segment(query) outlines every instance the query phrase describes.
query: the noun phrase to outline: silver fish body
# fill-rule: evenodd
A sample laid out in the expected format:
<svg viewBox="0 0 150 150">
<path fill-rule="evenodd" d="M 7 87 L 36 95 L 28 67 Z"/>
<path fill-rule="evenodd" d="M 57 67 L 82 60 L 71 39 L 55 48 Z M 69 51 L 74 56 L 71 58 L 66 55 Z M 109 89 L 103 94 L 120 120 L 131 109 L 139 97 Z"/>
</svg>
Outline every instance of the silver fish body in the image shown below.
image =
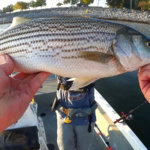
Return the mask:
<svg viewBox="0 0 150 150">
<path fill-rule="evenodd" d="M 84 85 L 98 79 L 103 77 L 107 77 L 117 75 L 125 72 L 134 70 L 143 65 L 150 62 L 147 58 L 146 58 L 150 51 L 148 53 L 149 48 L 146 43 L 147 41 L 144 37 L 135 31 L 122 25 L 106 22 L 102 20 L 93 19 L 77 18 L 53 18 L 49 19 L 36 19 L 9 29 L 0 35 L 0 54 L 7 54 L 11 56 L 16 64 L 16 70 L 20 72 L 33 73 L 33 72 L 44 71 L 53 73 L 61 76 L 79 78 L 83 80 L 86 78 L 88 80 Z M 138 45 L 142 43 L 142 47 Z M 144 48 L 144 50 L 139 48 L 140 47 Z M 145 53 L 140 52 L 145 50 Z M 138 44 L 139 41 L 142 42 Z M 79 86 L 83 86 L 83 84 Z"/>
</svg>

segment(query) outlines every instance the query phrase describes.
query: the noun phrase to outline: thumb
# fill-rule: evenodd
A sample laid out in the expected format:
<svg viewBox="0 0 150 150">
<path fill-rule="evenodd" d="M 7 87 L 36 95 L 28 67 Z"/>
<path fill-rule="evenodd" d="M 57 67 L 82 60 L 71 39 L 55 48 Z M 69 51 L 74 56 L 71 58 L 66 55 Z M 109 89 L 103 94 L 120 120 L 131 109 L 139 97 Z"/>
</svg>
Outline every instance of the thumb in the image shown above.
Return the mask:
<svg viewBox="0 0 150 150">
<path fill-rule="evenodd" d="M 0 55 L 0 70 L 1 70 L 7 75 L 9 75 L 13 72 L 14 68 L 14 64 L 11 58 L 7 55 Z"/>
</svg>

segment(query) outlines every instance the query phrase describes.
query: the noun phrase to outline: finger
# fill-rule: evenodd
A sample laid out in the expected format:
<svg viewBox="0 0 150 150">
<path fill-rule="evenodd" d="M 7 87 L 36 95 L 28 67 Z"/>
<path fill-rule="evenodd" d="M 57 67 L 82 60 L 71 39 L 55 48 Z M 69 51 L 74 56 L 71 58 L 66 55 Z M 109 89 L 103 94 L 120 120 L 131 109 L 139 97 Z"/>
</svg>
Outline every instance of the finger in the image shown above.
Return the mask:
<svg viewBox="0 0 150 150">
<path fill-rule="evenodd" d="M 38 89 L 39 89 L 42 84 L 48 77 L 49 75 L 50 77 L 50 73 L 45 72 L 41 72 L 37 74 L 36 74 L 34 78 L 30 81 L 29 82 L 31 89 L 33 93 L 33 96 L 35 94 Z"/>
<path fill-rule="evenodd" d="M 6 55 L 0 55 L 0 69 L 4 71 L 6 75 L 9 75 L 13 72 L 14 68 L 14 64 L 10 57 Z"/>
<path fill-rule="evenodd" d="M 146 88 L 144 87 L 149 87 L 147 85 L 149 84 L 150 86 L 150 71 L 148 70 L 147 70 L 143 72 L 139 72 L 138 74 L 139 82 L 141 89 L 142 90 Z"/>
<path fill-rule="evenodd" d="M 38 73 L 34 74 L 36 73 L 32 74 L 20 73 L 19 73 L 12 78 L 15 78 L 13 79 L 24 80 L 25 83 L 27 80 L 27 83 L 29 79 L 30 80 L 35 77 L 35 75 Z"/>
<path fill-rule="evenodd" d="M 13 78 L 15 79 L 22 80 L 26 78 L 29 74 L 23 73 L 20 73 L 16 74 Z"/>
<path fill-rule="evenodd" d="M 147 64 L 147 65 L 140 67 L 139 72 L 142 72 L 146 70 L 150 70 L 150 64 Z"/>
<path fill-rule="evenodd" d="M 24 78 L 24 82 L 27 82 L 32 80 L 38 73 L 35 73 L 31 74 L 27 74 L 29 75 Z"/>
<path fill-rule="evenodd" d="M 144 85 L 148 85 L 146 84 L 150 82 L 150 76 L 149 75 L 150 71 L 148 70 L 143 72 L 142 71 L 138 73 L 139 83 L 142 90 L 144 89 L 142 88 L 146 86 Z"/>
<path fill-rule="evenodd" d="M 150 101 L 150 82 L 148 81 L 141 81 L 143 82 L 139 82 L 141 90 L 144 96 L 147 100 L 149 103 Z"/>
<path fill-rule="evenodd" d="M 139 83 L 141 90 L 145 98 L 150 102 L 150 70 L 146 70 L 144 71 L 142 73 L 142 71 L 138 73 Z"/>
<path fill-rule="evenodd" d="M 6 93 L 4 92 L 8 90 L 9 80 L 10 82 L 9 77 L 10 76 L 7 76 L 5 72 L 1 69 L 0 70 L 0 96 L 1 98 L 1 94 L 4 93 Z"/>
<path fill-rule="evenodd" d="M 150 80 L 150 70 L 140 70 L 142 71 L 138 72 L 138 77 L 140 81 Z"/>
</svg>

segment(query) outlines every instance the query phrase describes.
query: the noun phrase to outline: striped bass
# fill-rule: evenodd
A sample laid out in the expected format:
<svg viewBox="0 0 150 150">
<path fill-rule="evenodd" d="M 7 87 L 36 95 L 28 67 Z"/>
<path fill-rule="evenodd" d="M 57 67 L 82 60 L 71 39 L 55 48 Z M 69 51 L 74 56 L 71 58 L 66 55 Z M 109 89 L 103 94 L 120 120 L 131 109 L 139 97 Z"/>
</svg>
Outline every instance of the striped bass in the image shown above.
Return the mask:
<svg viewBox="0 0 150 150">
<path fill-rule="evenodd" d="M 32 73 L 42 71 L 50 72 L 54 74 L 66 77 L 74 78 L 74 83 L 70 90 L 76 90 L 87 85 L 92 82 L 100 78 L 114 76 L 126 72 L 135 70 L 144 65 L 150 63 L 150 40 L 146 37 L 137 31 L 127 26 L 102 20 L 86 18 L 65 18 L 59 18 L 39 19 L 31 20 L 19 18 L 15 18 L 10 28 L 9 28 L 0 35 L 0 55 L 7 54 L 14 60 L 16 68 L 15 69 L 19 72 Z"/>
</svg>

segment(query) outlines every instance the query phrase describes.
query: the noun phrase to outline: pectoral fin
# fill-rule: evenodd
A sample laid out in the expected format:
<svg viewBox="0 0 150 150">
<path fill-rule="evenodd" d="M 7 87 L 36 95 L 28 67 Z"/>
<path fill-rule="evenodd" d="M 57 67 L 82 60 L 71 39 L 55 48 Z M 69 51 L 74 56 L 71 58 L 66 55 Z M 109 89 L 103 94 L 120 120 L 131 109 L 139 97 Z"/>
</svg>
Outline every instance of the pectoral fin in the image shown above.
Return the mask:
<svg viewBox="0 0 150 150">
<path fill-rule="evenodd" d="M 71 90 L 78 91 L 79 89 L 84 87 L 88 85 L 98 79 L 93 78 L 95 79 L 91 78 L 73 78 L 68 80 L 71 80 L 69 81 L 74 81 L 70 89 L 68 90 Z M 74 80 L 72 80 L 72 79 L 73 79 Z"/>
<path fill-rule="evenodd" d="M 103 63 L 109 63 L 107 62 L 114 58 L 114 56 L 110 54 L 108 53 L 110 52 L 106 53 L 95 51 L 82 51 L 79 53 L 79 57 L 80 57 L 86 60 L 98 62 Z"/>
</svg>

